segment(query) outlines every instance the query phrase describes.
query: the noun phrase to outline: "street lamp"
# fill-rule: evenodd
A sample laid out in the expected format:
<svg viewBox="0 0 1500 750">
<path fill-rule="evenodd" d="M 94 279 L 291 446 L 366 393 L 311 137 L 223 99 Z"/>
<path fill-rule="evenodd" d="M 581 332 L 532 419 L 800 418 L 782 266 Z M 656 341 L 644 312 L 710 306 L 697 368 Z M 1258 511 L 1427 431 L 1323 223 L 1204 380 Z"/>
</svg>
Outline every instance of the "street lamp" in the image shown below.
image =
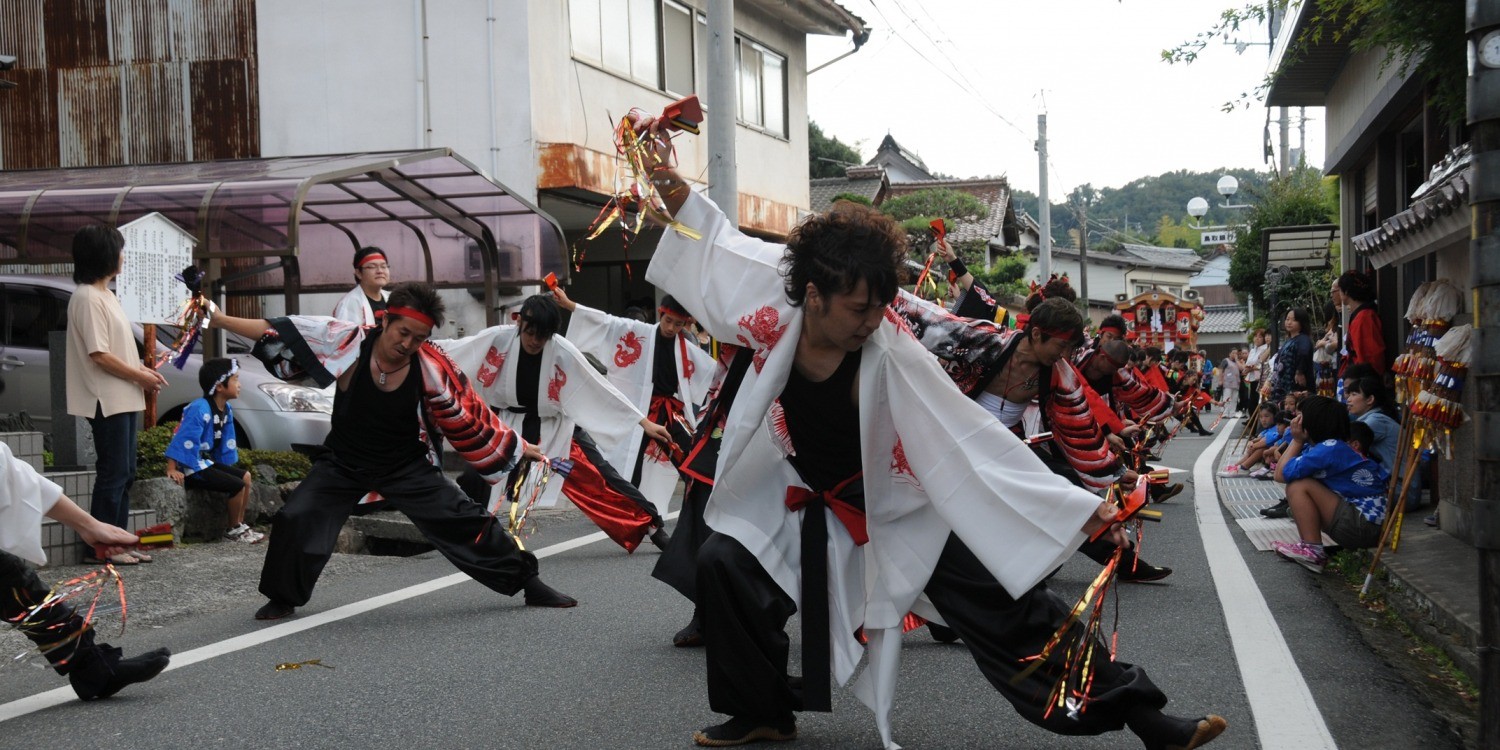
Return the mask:
<svg viewBox="0 0 1500 750">
<path fill-rule="evenodd" d="M 1217 181 L 1216 190 L 1224 197 L 1219 206 L 1226 209 L 1241 209 L 1250 208 L 1250 204 L 1232 204 L 1232 196 L 1238 191 L 1239 181 L 1231 175 L 1224 175 Z M 1200 197 L 1194 197 L 1187 204 L 1187 211 L 1194 219 L 1201 219 L 1208 212 L 1210 205 L 1208 201 Z M 1197 229 L 1209 231 L 1220 231 L 1230 229 L 1235 225 L 1217 226 L 1201 226 L 1190 222 L 1189 226 Z"/>
</svg>

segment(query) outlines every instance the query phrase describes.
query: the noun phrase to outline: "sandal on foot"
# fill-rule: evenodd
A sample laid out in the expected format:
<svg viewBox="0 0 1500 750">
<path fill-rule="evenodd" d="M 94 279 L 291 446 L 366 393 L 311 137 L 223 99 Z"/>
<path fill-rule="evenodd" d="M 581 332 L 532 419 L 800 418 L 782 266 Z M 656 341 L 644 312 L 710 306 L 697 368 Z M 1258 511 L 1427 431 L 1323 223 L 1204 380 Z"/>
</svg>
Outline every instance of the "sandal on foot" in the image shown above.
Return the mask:
<svg viewBox="0 0 1500 750">
<path fill-rule="evenodd" d="M 768 722 L 744 718 L 734 717 L 723 723 L 694 732 L 693 739 L 697 745 L 708 747 L 725 747 L 742 745 L 765 741 L 793 741 L 797 736 L 795 719 L 789 719 L 778 722 Z"/>
</svg>

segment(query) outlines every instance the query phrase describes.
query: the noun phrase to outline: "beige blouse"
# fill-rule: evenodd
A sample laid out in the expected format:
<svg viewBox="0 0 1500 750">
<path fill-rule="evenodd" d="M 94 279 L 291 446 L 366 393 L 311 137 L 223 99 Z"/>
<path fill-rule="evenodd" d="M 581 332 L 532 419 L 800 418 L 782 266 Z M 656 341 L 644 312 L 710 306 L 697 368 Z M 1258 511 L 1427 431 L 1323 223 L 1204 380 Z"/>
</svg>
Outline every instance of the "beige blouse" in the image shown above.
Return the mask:
<svg viewBox="0 0 1500 750">
<path fill-rule="evenodd" d="M 66 366 L 67 410 L 70 415 L 92 418 L 96 413 L 96 405 L 101 407 L 103 416 L 142 411 L 145 407 L 144 392 L 138 383 L 109 374 L 89 357 L 93 352 L 109 352 L 134 370 L 142 364 L 131 327 L 115 294 L 101 290 L 90 284 L 80 284 L 72 295 L 68 310 L 68 330 Z"/>
</svg>

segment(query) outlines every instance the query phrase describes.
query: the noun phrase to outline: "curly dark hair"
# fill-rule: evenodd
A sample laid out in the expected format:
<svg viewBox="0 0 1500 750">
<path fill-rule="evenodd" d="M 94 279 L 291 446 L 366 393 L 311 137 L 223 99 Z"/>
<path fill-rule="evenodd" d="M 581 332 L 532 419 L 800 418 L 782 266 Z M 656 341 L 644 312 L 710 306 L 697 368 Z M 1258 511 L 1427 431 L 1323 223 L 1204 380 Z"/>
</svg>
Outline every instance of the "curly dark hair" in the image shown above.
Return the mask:
<svg viewBox="0 0 1500 750">
<path fill-rule="evenodd" d="M 1352 271 L 1344 273 L 1337 278 L 1336 284 L 1341 292 L 1350 299 L 1358 303 L 1366 303 L 1373 302 L 1376 297 L 1376 288 L 1373 278 L 1368 274 Z"/>
<path fill-rule="evenodd" d="M 1033 308 L 1024 331 L 1029 337 L 1031 330 L 1041 330 L 1043 342 L 1053 337 L 1064 338 L 1074 342 L 1082 341 L 1084 331 L 1084 320 L 1082 315 L 1072 303 L 1061 297 L 1049 298 Z"/>
<path fill-rule="evenodd" d="M 1061 299 L 1071 303 L 1077 301 L 1077 293 L 1071 285 L 1068 276 L 1058 276 L 1054 274 L 1037 292 L 1032 292 L 1025 301 L 1025 307 L 1029 313 L 1046 300 L 1055 299 Z"/>
<path fill-rule="evenodd" d="M 390 308 L 406 307 L 431 317 L 434 322 L 433 328 L 441 327 L 445 320 L 445 305 L 434 289 L 422 283 L 409 281 L 395 284 L 389 288 L 390 294 L 387 302 L 388 308 L 384 320 L 388 321 L 395 317 L 390 313 Z"/>
<path fill-rule="evenodd" d="M 885 305 L 894 299 L 899 288 L 901 263 L 907 251 L 907 236 L 896 222 L 873 208 L 849 202 L 838 202 L 828 211 L 809 217 L 794 228 L 787 239 L 787 250 L 781 262 L 787 300 L 799 308 L 805 302 L 807 283 L 811 283 L 824 295 L 848 293 L 862 281 L 866 283 L 873 298 Z"/>
</svg>

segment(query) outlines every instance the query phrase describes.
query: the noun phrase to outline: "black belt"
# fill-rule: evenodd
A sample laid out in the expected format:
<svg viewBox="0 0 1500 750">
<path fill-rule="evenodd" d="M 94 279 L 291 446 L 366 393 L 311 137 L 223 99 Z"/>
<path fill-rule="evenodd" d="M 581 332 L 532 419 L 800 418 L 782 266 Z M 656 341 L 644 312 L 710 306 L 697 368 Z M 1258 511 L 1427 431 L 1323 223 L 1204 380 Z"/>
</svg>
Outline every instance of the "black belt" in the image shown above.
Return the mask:
<svg viewBox="0 0 1500 750">
<path fill-rule="evenodd" d="M 788 510 L 804 510 L 800 537 L 802 578 L 801 605 L 803 678 L 802 711 L 831 711 L 831 650 L 829 622 L 827 542 L 828 530 L 824 509 L 833 505 L 840 519 L 849 529 L 857 545 L 868 541 L 863 526 L 863 493 L 862 472 L 859 472 L 827 491 L 812 491 L 797 487 L 788 487 L 786 502 Z"/>
</svg>

